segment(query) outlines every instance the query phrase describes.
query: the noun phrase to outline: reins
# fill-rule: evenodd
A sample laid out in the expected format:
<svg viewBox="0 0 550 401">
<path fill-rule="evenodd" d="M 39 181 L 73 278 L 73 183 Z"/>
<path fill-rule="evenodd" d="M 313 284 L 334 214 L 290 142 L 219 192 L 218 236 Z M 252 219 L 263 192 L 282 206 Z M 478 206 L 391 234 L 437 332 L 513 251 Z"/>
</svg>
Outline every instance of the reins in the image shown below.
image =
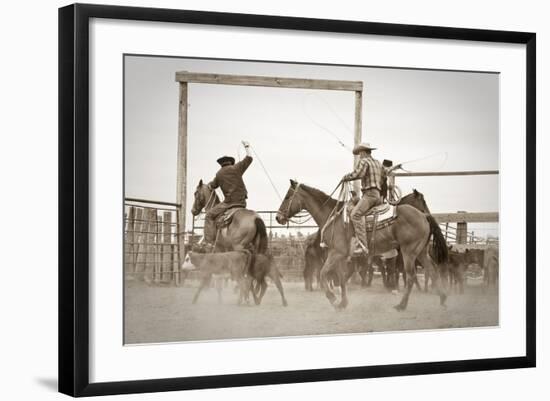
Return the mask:
<svg viewBox="0 0 550 401">
<path fill-rule="evenodd" d="M 313 218 L 312 214 L 305 220 L 300 222 L 292 219 L 289 215 L 290 209 L 291 207 L 297 192 L 301 184 L 298 182 L 295 188 L 290 188 L 293 192 L 293 193 L 288 204 L 286 212 L 283 212 L 280 208 L 278 211 L 286 220 L 293 223 L 293 224 L 302 225 L 304 224 Z M 332 200 L 332 196 L 342 184 L 342 186 L 346 183 L 339 182 L 324 202 L 319 206 L 322 207 L 327 204 L 327 203 L 331 198 Z M 302 210 L 302 206 L 300 201 L 300 210 Z M 339 201 L 337 201 L 335 208 L 337 207 Z M 340 192 L 339 199 L 342 192 Z"/>
</svg>

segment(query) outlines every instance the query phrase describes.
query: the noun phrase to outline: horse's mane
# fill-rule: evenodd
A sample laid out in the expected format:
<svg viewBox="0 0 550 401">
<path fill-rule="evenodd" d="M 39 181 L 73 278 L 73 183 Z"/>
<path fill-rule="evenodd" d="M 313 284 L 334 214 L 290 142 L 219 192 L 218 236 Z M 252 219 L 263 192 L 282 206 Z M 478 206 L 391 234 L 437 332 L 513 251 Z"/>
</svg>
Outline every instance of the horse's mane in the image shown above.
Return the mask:
<svg viewBox="0 0 550 401">
<path fill-rule="evenodd" d="M 311 187 L 305 184 L 300 184 L 301 188 L 302 188 L 307 192 L 312 195 L 315 199 L 319 200 L 323 204 L 329 205 L 330 207 L 334 207 L 338 204 L 342 204 L 322 191 L 313 187 Z"/>
</svg>

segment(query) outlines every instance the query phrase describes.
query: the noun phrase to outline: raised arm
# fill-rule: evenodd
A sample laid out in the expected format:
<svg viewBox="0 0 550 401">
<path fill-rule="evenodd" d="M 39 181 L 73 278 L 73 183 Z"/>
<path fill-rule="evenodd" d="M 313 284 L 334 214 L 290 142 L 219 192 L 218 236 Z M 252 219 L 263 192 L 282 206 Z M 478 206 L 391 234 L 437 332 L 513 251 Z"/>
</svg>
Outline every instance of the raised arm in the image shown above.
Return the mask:
<svg viewBox="0 0 550 401">
<path fill-rule="evenodd" d="M 209 184 L 208 182 L 208 187 L 213 190 L 219 187 L 219 182 L 218 184 L 217 175 Z"/>
<path fill-rule="evenodd" d="M 341 181 L 352 181 L 360 178 L 364 176 L 368 167 L 368 165 L 366 159 L 360 159 L 359 163 L 358 164 L 355 169 L 351 173 L 344 175 L 344 176 Z"/>
<path fill-rule="evenodd" d="M 240 171 L 241 175 L 245 172 L 250 165 L 252 163 L 253 159 L 251 156 L 249 143 L 245 141 L 242 141 L 244 147 L 246 152 L 246 157 L 242 160 L 234 165 Z"/>
</svg>

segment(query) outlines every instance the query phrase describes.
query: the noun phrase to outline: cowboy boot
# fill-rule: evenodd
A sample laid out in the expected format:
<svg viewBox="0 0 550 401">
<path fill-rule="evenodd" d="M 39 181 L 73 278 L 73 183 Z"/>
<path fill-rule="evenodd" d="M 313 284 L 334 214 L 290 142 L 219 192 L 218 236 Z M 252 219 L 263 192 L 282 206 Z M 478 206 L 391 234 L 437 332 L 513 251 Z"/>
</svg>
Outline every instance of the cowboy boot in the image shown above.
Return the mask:
<svg viewBox="0 0 550 401">
<path fill-rule="evenodd" d="M 354 226 L 355 232 L 355 237 L 357 246 L 354 248 L 353 255 L 360 255 L 363 253 L 368 254 L 368 250 L 367 245 L 368 243 L 366 231 L 365 220 L 364 216 L 360 216 L 359 218 L 352 218 Z"/>
</svg>

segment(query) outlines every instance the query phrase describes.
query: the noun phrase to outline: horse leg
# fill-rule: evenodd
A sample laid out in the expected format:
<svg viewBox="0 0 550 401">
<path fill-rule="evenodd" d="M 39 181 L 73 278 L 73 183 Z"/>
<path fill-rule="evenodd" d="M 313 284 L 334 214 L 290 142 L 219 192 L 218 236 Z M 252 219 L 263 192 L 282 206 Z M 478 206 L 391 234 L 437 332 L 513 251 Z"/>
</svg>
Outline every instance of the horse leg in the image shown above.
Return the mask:
<svg viewBox="0 0 550 401">
<path fill-rule="evenodd" d="M 374 276 L 374 267 L 372 261 L 368 261 L 367 264 L 367 270 L 368 274 L 367 287 L 370 287 L 372 283 Z"/>
<path fill-rule="evenodd" d="M 462 264 L 459 269 L 458 276 L 458 290 L 459 294 L 464 294 L 464 285 L 465 271 L 466 269 Z"/>
<path fill-rule="evenodd" d="M 431 258 L 428 253 L 428 249 L 426 246 L 421 252 L 418 257 L 420 261 L 425 268 L 427 273 L 432 279 L 432 286 L 435 290 L 437 295 L 439 295 L 440 299 L 440 305 L 445 307 L 445 303 L 447 296 L 445 292 L 441 287 L 439 277 L 439 272 Z"/>
<path fill-rule="evenodd" d="M 361 287 L 365 288 L 369 286 L 367 274 L 368 273 L 367 268 L 366 270 L 362 264 L 359 269 L 359 274 L 361 278 Z"/>
<path fill-rule="evenodd" d="M 310 261 L 306 250 L 305 260 L 305 264 L 303 272 L 304 282 L 306 292 L 307 291 L 312 291 L 313 272 L 312 265 L 311 261 Z"/>
<path fill-rule="evenodd" d="M 253 284 L 251 284 L 251 291 L 253 295 L 254 301 L 256 305 L 260 305 L 267 288 L 267 282 L 266 282 L 264 277 L 260 278 L 262 279 L 257 280 L 255 288 Z"/>
<path fill-rule="evenodd" d="M 282 303 L 285 308 L 288 304 L 284 294 L 284 292 L 281 281 L 281 275 L 277 267 L 273 265 L 272 265 L 269 270 L 268 275 L 272 280 L 275 284 L 277 288 L 278 289 L 282 299 Z"/>
<path fill-rule="evenodd" d="M 430 275 L 427 268 L 423 266 L 424 268 L 424 292 L 427 293 L 429 289 L 429 285 Z M 432 282 L 433 284 L 433 280 L 432 278 Z"/>
<path fill-rule="evenodd" d="M 199 287 L 196 292 L 191 303 L 196 304 L 197 301 L 199 297 L 200 293 L 205 287 L 209 285 L 210 281 L 210 277 L 208 276 L 204 276 L 206 277 L 203 277 L 200 283 Z"/>
<path fill-rule="evenodd" d="M 321 269 L 320 274 L 320 280 L 321 288 L 325 289 L 325 294 L 327 298 L 333 306 L 336 301 L 336 296 L 331 288 L 328 280 L 330 274 L 337 265 L 337 257 L 336 252 L 331 250 L 328 255 L 328 256 Z"/>
<path fill-rule="evenodd" d="M 312 291 L 312 278 L 309 273 L 307 265 L 303 273 L 305 290 L 308 291 Z"/>
<path fill-rule="evenodd" d="M 344 270 L 345 272 L 344 277 L 343 277 L 346 282 L 353 276 L 356 270 L 357 261 L 352 259 L 350 262 L 346 261 L 346 265 Z M 363 277 L 362 272 L 363 271 L 359 270 L 359 273 L 361 277 Z"/>
<path fill-rule="evenodd" d="M 253 292 L 251 280 L 249 276 L 243 276 L 238 280 L 238 284 L 237 286 L 239 294 L 238 297 L 238 305 L 242 305 L 246 302 L 248 305 L 249 301 L 249 292 Z"/>
<path fill-rule="evenodd" d="M 401 311 L 406 309 L 411 291 L 415 281 L 416 272 L 414 264 L 415 258 L 411 253 L 402 251 L 403 263 L 403 275 L 404 279 L 407 278 L 405 289 L 403 296 L 400 303 L 394 307 L 396 310 Z"/>
<path fill-rule="evenodd" d="M 218 304 L 222 304 L 222 296 L 223 282 L 223 278 L 216 278 L 215 283 L 216 288 L 218 296 Z"/>
<path fill-rule="evenodd" d="M 418 269 L 416 265 L 416 260 L 414 264 L 413 262 L 413 268 L 415 273 L 414 278 L 414 283 L 418 291 L 422 291 L 418 278 L 418 273 L 417 275 Z"/>
<path fill-rule="evenodd" d="M 338 276 L 340 282 L 341 294 L 341 299 L 340 303 L 336 306 L 336 309 L 340 309 L 341 310 L 346 308 L 348 304 L 347 291 L 346 283 L 344 269 L 343 268 L 347 262 L 345 258 L 343 258 L 340 262 L 340 267 L 339 269 L 338 267 L 336 272 Z"/>
</svg>

